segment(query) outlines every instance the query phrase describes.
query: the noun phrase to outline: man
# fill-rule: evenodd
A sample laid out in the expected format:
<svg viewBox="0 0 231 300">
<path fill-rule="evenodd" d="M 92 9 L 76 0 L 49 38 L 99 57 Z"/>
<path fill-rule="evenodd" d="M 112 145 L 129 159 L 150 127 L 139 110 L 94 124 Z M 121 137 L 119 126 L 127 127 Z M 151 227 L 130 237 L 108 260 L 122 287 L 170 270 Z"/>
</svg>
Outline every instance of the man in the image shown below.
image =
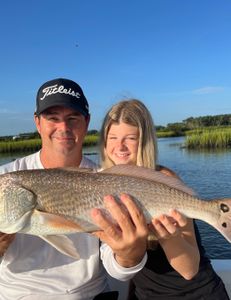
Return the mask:
<svg viewBox="0 0 231 300">
<path fill-rule="evenodd" d="M 62 254 L 38 237 L 23 234 L 9 235 L 0 233 L 0 251 L 3 255 L 0 271 L 0 300 L 22 299 L 39 300 L 45 299 L 82 300 L 94 299 L 97 294 L 97 299 L 104 299 L 99 296 L 108 291 L 106 271 L 115 278 L 121 280 L 128 280 L 138 272 L 144 265 L 146 261 L 146 250 L 147 227 L 143 216 L 131 200 L 125 196 L 121 196 L 127 212 L 119 206 L 112 197 L 108 196 L 105 199 L 107 207 L 120 226 L 119 230 L 96 209 L 92 210 L 92 217 L 95 222 L 102 230 L 92 235 L 85 233 L 71 234 L 70 238 L 80 254 L 80 259 L 76 260 Z M 87 131 L 90 118 L 88 103 L 79 85 L 71 80 L 59 78 L 44 83 L 39 89 L 37 95 L 35 117 L 35 123 L 42 140 L 42 147 L 40 151 L 31 155 L 18 159 L 13 162 L 0 167 L 0 173 L 26 169 L 65 167 L 78 167 L 97 168 L 94 163 L 82 155 L 82 144 Z M 97 236 L 107 243 L 101 246 Z"/>
</svg>

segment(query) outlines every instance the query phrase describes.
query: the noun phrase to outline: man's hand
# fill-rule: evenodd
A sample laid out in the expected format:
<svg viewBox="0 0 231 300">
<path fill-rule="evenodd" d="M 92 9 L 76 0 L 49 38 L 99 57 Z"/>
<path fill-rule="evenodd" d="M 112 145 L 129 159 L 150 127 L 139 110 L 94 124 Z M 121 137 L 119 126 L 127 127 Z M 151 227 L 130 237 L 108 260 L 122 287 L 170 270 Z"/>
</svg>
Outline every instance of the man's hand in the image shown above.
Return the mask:
<svg viewBox="0 0 231 300">
<path fill-rule="evenodd" d="M 3 256 L 5 252 L 15 237 L 15 234 L 8 234 L 0 232 L 0 256 Z"/>
<path fill-rule="evenodd" d="M 109 195 L 104 198 L 106 207 L 115 221 L 114 222 L 104 215 L 100 209 L 92 209 L 92 217 L 94 221 L 102 230 L 94 233 L 98 238 L 109 245 L 114 252 L 116 261 L 123 267 L 131 267 L 136 265 L 141 261 L 145 254 L 147 246 L 148 227 L 144 215 L 128 195 L 122 194 L 121 199 L 122 205 L 117 202 L 113 197 Z"/>
</svg>

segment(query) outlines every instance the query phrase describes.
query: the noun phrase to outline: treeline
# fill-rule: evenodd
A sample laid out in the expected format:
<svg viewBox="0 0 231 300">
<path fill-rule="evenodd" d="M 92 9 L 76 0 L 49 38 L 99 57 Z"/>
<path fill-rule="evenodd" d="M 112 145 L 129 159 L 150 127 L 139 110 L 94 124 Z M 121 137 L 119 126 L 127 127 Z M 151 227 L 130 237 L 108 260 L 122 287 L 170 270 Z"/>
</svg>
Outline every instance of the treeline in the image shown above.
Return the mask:
<svg viewBox="0 0 231 300">
<path fill-rule="evenodd" d="M 185 120 L 183 122 L 188 129 L 196 129 L 200 127 L 207 127 L 216 126 L 220 127 L 221 126 L 230 126 L 231 124 L 231 114 L 226 114 L 222 115 L 210 116 L 205 116 L 194 118 L 192 117 L 188 118 Z"/>
<path fill-rule="evenodd" d="M 190 117 L 186 119 L 181 122 L 173 123 L 168 123 L 166 127 L 162 126 L 156 126 L 157 132 L 171 132 L 175 134 L 176 135 L 185 135 L 186 130 L 187 131 L 208 127 L 220 127 L 231 126 L 231 114 L 222 114 L 224 115 L 206 116 L 195 117 Z"/>
</svg>

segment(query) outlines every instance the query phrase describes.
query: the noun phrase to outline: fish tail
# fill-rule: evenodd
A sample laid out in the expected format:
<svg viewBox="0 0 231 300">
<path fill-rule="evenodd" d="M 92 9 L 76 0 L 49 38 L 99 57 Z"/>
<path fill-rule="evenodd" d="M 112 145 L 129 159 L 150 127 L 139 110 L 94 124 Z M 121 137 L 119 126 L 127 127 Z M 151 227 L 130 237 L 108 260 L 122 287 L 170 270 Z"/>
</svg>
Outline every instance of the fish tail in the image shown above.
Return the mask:
<svg viewBox="0 0 231 300">
<path fill-rule="evenodd" d="M 227 199 L 229 198 L 225 199 L 217 200 L 219 211 L 219 215 L 220 215 L 215 226 L 218 231 L 231 243 L 231 199 Z"/>
</svg>

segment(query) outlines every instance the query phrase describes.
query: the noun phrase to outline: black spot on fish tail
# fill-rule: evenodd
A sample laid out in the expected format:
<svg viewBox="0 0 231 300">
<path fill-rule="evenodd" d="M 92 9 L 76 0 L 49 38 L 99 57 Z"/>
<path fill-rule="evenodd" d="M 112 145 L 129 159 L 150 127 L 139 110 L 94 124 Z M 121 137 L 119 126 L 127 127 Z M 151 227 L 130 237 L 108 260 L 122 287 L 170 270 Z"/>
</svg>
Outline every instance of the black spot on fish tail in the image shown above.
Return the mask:
<svg viewBox="0 0 231 300">
<path fill-rule="evenodd" d="M 223 224 L 222 222 L 222 227 L 227 228 L 227 223 L 225 221 Z"/>
<path fill-rule="evenodd" d="M 221 203 L 220 206 L 221 211 L 225 213 L 228 212 L 229 212 L 230 209 L 229 206 L 223 203 Z"/>
</svg>

